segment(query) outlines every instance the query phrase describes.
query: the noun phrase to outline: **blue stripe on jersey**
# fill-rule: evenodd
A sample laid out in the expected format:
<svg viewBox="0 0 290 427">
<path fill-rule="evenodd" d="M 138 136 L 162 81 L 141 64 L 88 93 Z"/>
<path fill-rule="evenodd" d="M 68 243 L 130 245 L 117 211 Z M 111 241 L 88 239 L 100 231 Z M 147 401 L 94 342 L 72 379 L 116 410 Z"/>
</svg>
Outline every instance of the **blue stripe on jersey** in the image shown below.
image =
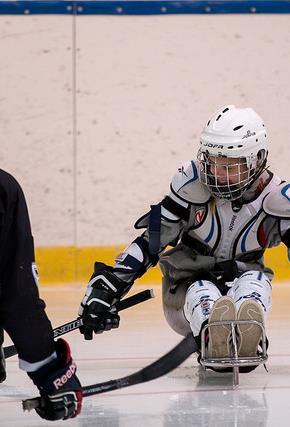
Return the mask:
<svg viewBox="0 0 290 427">
<path fill-rule="evenodd" d="M 214 216 L 212 216 L 211 227 L 209 234 L 204 240 L 204 241 L 208 243 L 212 237 L 213 236 L 214 228 Z"/>
<path fill-rule="evenodd" d="M 198 172 L 194 161 L 191 161 L 192 168 L 193 172 L 193 176 L 192 181 L 195 181 L 198 177 Z"/>
<path fill-rule="evenodd" d="M 241 248 L 242 252 L 246 252 L 246 247 L 245 245 L 247 237 L 252 227 L 254 226 L 255 222 L 253 222 L 248 228 L 245 233 L 242 239 L 241 246 Z"/>
<path fill-rule="evenodd" d="M 284 197 L 288 199 L 289 203 L 290 202 L 290 198 L 287 194 L 288 189 L 290 188 L 290 184 L 288 184 L 282 188 L 281 193 Z"/>
</svg>

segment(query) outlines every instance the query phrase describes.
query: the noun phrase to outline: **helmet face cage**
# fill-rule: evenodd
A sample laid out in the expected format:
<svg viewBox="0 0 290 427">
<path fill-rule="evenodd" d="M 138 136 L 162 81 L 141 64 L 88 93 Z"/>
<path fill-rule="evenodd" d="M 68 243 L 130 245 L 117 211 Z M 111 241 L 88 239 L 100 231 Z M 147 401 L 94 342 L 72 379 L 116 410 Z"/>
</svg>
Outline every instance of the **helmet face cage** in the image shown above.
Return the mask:
<svg viewBox="0 0 290 427">
<path fill-rule="evenodd" d="M 232 162 L 227 164 L 225 156 L 221 156 L 225 161 L 222 165 L 223 170 L 224 169 L 222 182 L 219 175 L 219 168 L 222 167 L 211 159 L 216 158 L 208 153 L 204 152 L 200 149 L 198 153 L 199 169 L 199 179 L 209 190 L 215 197 L 221 198 L 233 201 L 234 200 L 239 199 L 255 179 L 262 169 L 258 157 L 254 158 L 252 157 L 250 162 L 245 158 L 236 158 L 236 162 Z"/>
</svg>

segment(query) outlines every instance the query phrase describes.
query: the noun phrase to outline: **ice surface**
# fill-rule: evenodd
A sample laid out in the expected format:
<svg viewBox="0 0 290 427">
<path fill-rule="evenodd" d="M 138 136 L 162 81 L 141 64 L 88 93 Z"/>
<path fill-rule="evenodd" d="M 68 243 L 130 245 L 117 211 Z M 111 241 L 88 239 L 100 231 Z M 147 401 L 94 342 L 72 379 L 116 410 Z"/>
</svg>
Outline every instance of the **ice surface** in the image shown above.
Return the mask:
<svg viewBox="0 0 290 427">
<path fill-rule="evenodd" d="M 217 426 L 229 427 L 236 426 L 258 427 L 267 426 L 289 426 L 290 412 L 289 396 L 290 392 L 290 343 L 289 336 L 290 314 L 290 283 L 273 284 L 273 308 L 267 323 L 267 332 L 270 343 L 269 351 L 268 372 L 261 365 L 252 373 L 240 375 L 240 385 L 238 390 L 233 391 L 231 374 L 220 374 L 209 371 L 204 372 L 198 365 L 195 356 L 190 357 L 182 366 L 165 376 L 150 382 L 95 396 L 85 398 L 82 414 L 74 420 L 56 422 L 52 423 L 41 419 L 33 412 L 22 413 L 21 399 L 36 396 L 37 391 L 24 372 L 19 371 L 17 357 L 7 360 L 8 375 L 6 382 L 0 385 L 0 426 L 66 426 L 138 427 Z M 172 348 L 181 338 L 170 329 L 163 318 L 160 287 L 154 285 L 156 298 L 123 312 L 121 316 L 121 325 L 119 329 L 95 337 L 94 341 L 84 341 L 77 331 L 69 333 L 65 336 L 71 344 L 73 355 L 77 363 L 79 376 L 84 385 L 95 383 L 128 375 L 151 363 Z M 42 295 L 47 303 L 47 311 L 55 327 L 75 318 L 83 290 L 80 286 L 66 287 L 53 286 L 42 290 Z M 10 344 L 9 338 L 6 337 L 5 346 Z M 136 287 L 136 292 L 144 288 Z"/>
</svg>

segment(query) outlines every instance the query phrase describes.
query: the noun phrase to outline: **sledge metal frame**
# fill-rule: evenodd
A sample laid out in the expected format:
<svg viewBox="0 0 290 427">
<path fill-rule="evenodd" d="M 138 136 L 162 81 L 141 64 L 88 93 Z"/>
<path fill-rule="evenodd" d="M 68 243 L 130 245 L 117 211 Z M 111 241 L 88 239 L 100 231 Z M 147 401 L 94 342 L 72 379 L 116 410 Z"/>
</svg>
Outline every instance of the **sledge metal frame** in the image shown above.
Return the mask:
<svg viewBox="0 0 290 427">
<path fill-rule="evenodd" d="M 237 388 L 239 384 L 239 367 L 252 366 L 263 364 L 267 361 L 268 357 L 267 353 L 265 329 L 261 323 L 255 320 L 235 320 L 231 321 L 224 321 L 212 322 L 204 326 L 201 332 L 201 353 L 200 364 L 206 369 L 207 367 L 218 368 L 233 368 L 233 389 Z M 218 358 L 208 357 L 205 339 L 205 333 L 213 326 L 223 326 L 226 325 L 231 325 L 231 330 L 233 345 L 233 356 L 224 358 Z M 262 345 L 262 353 L 256 356 L 246 357 L 238 357 L 238 348 L 236 326 L 241 325 L 253 325 L 253 324 L 257 325 L 261 328 L 262 338 L 261 337 Z"/>
</svg>

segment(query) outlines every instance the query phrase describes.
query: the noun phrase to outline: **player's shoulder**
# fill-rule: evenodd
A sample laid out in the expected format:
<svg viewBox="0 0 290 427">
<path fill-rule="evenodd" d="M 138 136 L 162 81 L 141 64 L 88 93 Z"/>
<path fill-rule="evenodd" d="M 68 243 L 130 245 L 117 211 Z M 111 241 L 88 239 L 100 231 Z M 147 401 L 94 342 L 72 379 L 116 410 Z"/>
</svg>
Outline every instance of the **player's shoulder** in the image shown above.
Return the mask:
<svg viewBox="0 0 290 427">
<path fill-rule="evenodd" d="M 171 184 L 171 191 L 176 195 L 187 202 L 195 204 L 200 204 L 207 203 L 211 197 L 211 195 L 207 188 L 201 183 L 199 179 L 198 166 L 196 161 L 192 160 L 182 164 L 178 169 L 173 178 Z"/>
<path fill-rule="evenodd" d="M 5 194 L 11 197 L 16 194 L 20 191 L 22 191 L 20 185 L 16 179 L 9 173 L 1 169 L 0 170 L 0 191 L 1 195 Z"/>
<path fill-rule="evenodd" d="M 277 185 L 273 185 L 268 193 L 265 197 L 263 201 L 263 209 L 268 215 L 276 217 L 290 219 L 290 182 L 281 181 L 278 183 L 276 179 Z"/>
</svg>

